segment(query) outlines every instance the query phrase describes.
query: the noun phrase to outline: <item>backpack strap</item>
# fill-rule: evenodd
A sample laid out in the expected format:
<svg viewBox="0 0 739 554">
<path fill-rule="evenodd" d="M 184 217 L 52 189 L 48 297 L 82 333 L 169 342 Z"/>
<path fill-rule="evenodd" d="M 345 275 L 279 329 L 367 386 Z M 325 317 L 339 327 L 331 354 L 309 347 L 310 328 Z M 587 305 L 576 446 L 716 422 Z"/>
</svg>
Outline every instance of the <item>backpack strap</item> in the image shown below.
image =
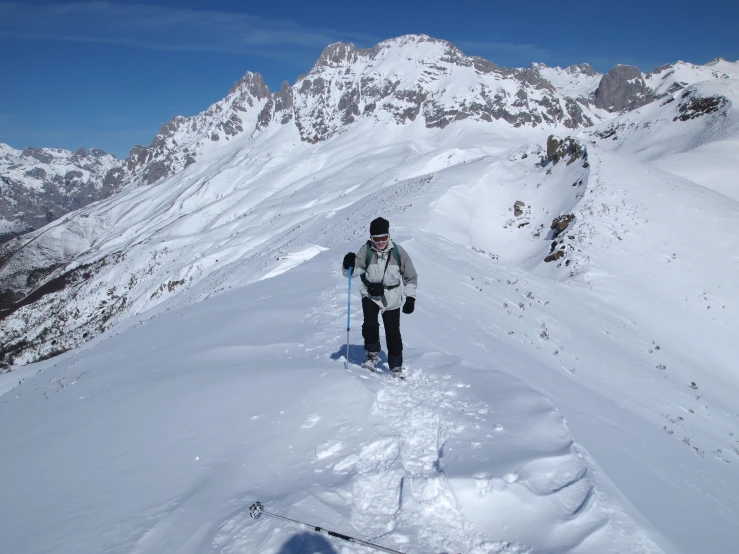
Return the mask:
<svg viewBox="0 0 739 554">
<path fill-rule="evenodd" d="M 372 249 L 372 245 L 369 239 L 366 244 L 367 248 L 366 250 L 365 263 L 365 269 L 369 267 L 372 257 L 373 250 Z M 401 259 L 399 250 L 397 245 L 394 243 L 391 250 L 392 254 L 395 259 L 398 266 L 401 267 Z"/>
</svg>

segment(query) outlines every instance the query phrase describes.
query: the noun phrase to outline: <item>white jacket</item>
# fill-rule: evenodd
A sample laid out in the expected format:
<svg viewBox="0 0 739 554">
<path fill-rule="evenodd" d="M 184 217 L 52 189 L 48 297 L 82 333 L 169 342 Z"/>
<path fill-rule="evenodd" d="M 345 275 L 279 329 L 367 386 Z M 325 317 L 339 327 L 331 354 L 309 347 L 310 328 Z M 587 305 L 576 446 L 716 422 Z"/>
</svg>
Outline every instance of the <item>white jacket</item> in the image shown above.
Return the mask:
<svg viewBox="0 0 739 554">
<path fill-rule="evenodd" d="M 352 275 L 360 277 L 363 275 L 371 283 L 379 283 L 382 279 L 382 284 L 386 287 L 395 287 L 384 291 L 386 306 L 383 305 L 382 296 L 369 296 L 364 280 L 360 280 L 360 292 L 363 297 L 368 297 L 379 305 L 385 311 L 399 308 L 403 302 L 403 296 L 416 298 L 417 273 L 407 252 L 400 246 L 389 240 L 385 249 L 380 251 L 366 242 L 356 254 L 355 265 Z M 393 245 L 398 249 L 400 260 L 399 266 L 392 252 Z M 372 249 L 372 255 L 369 265 L 366 267 L 366 257 L 368 248 Z M 348 269 L 343 269 L 344 276 L 348 277 Z"/>
</svg>

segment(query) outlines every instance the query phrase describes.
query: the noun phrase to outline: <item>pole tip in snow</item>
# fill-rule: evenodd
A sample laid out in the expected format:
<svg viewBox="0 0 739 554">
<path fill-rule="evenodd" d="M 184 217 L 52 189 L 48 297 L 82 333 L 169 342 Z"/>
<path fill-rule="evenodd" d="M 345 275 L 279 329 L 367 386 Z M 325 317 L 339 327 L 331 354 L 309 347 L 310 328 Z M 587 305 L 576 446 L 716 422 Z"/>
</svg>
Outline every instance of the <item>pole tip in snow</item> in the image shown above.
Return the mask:
<svg viewBox="0 0 739 554">
<path fill-rule="evenodd" d="M 251 518 L 255 519 L 259 518 L 262 512 L 263 508 L 263 506 L 261 502 L 257 501 L 250 508 L 250 514 Z"/>
</svg>

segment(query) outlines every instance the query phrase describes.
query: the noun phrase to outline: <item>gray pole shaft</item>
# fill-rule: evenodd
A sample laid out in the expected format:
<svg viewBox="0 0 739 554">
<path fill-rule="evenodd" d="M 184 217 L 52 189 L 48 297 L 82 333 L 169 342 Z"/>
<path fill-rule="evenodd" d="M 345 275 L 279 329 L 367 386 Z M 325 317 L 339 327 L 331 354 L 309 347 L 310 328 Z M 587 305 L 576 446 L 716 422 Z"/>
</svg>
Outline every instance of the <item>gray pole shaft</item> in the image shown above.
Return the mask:
<svg viewBox="0 0 739 554">
<path fill-rule="evenodd" d="M 348 369 L 349 363 L 349 346 L 350 330 L 351 329 L 347 328 L 347 339 L 346 356 L 345 369 Z"/>
<path fill-rule="evenodd" d="M 314 526 L 262 510 L 259 513 L 296 524 L 313 531 L 326 534 L 326 535 L 344 540 L 348 542 L 359 544 L 384 552 L 391 554 L 404 554 L 404 553 L 384 547 L 332 531 L 320 527 Z"/>
<path fill-rule="evenodd" d="M 351 266 L 348 271 L 348 299 L 347 322 L 347 335 L 346 352 L 346 356 L 345 369 L 348 369 L 349 365 L 349 350 L 350 328 L 350 319 L 351 297 L 351 284 L 353 269 Z"/>
</svg>

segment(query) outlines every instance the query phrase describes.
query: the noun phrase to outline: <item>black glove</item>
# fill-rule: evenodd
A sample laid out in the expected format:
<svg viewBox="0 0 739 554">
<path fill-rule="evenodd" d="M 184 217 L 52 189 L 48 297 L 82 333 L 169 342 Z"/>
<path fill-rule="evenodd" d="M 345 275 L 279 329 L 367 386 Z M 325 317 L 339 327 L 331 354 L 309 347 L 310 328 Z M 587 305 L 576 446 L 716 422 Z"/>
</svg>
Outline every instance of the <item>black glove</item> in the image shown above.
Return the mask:
<svg viewBox="0 0 739 554">
<path fill-rule="evenodd" d="M 411 297 L 407 297 L 404 305 L 402 309 L 403 313 L 407 314 L 411 314 L 414 310 L 415 298 Z"/>
<path fill-rule="evenodd" d="M 348 269 L 353 266 L 354 268 L 356 255 L 352 252 L 346 254 L 343 260 L 343 267 L 344 269 Z"/>
</svg>

